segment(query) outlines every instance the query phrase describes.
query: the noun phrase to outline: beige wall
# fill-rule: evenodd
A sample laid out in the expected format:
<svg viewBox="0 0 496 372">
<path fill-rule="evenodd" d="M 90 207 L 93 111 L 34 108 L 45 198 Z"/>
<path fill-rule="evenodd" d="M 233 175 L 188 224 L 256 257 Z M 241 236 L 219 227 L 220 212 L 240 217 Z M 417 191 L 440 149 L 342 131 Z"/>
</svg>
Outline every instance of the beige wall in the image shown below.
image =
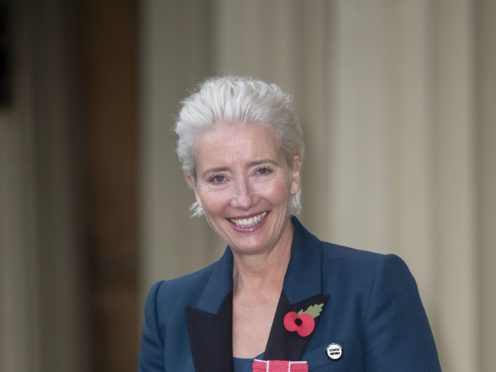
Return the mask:
<svg viewBox="0 0 496 372">
<path fill-rule="evenodd" d="M 307 147 L 303 189 L 303 222 L 323 239 L 376 251 L 398 253 L 406 260 L 417 279 L 437 341 L 444 370 L 458 372 L 494 370 L 491 352 L 496 323 L 490 315 L 496 300 L 490 284 L 494 282 L 495 211 L 492 191 L 495 187 L 494 154 L 495 90 L 494 5 L 488 0 L 475 1 L 381 0 L 300 1 L 272 0 L 239 1 L 225 0 L 167 2 L 148 0 L 143 4 L 142 33 L 142 117 L 143 129 L 142 226 L 144 253 L 142 263 L 143 292 L 154 279 L 171 277 L 193 270 L 211 261 L 220 254 L 223 245 L 211 234 L 203 221 L 189 219 L 187 207 L 194 200 L 183 179 L 173 150 L 175 139 L 170 129 L 179 101 L 191 87 L 206 76 L 225 73 L 249 75 L 276 82 L 294 95 L 305 132 Z"/>
<path fill-rule="evenodd" d="M 476 184 L 477 206 L 476 210 L 477 242 L 477 254 L 479 294 L 478 316 L 479 322 L 479 344 L 481 348 L 481 370 L 488 371 L 496 369 L 496 365 L 494 353 L 494 342 L 496 334 L 496 323 L 493 318 L 496 313 L 496 291 L 494 287 L 496 282 L 496 219 L 496 156 L 496 74 L 495 70 L 496 62 L 495 36 L 496 32 L 496 2 L 489 0 L 478 1 L 475 14 L 477 38 L 476 60 L 476 88 L 473 99 L 476 103 L 475 115 L 477 126 L 477 136 L 475 140 L 477 144 L 476 159 L 477 164 L 476 175 Z"/>
</svg>

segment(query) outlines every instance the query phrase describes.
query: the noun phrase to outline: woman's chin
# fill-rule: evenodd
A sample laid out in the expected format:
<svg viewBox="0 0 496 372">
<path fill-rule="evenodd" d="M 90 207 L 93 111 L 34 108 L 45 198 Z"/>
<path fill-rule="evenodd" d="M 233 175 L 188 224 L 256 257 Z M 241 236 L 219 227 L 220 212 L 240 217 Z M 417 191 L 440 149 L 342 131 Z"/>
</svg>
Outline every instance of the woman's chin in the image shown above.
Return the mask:
<svg viewBox="0 0 496 372">
<path fill-rule="evenodd" d="M 257 255 L 262 254 L 267 251 L 267 245 L 263 244 L 236 244 L 235 246 L 231 246 L 233 253 L 239 256 L 253 256 Z"/>
</svg>

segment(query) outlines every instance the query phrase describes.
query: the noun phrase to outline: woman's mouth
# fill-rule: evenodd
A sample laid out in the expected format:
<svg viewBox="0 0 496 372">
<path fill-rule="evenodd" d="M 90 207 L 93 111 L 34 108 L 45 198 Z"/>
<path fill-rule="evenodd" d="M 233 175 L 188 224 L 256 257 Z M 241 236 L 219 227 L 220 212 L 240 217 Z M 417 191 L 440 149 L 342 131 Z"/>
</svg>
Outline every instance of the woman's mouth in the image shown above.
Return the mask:
<svg viewBox="0 0 496 372">
<path fill-rule="evenodd" d="M 243 229 L 250 228 L 257 225 L 258 224 L 264 220 L 268 214 L 268 211 L 265 211 L 261 213 L 256 215 L 245 218 L 232 218 L 228 219 L 229 221 L 238 227 Z"/>
</svg>

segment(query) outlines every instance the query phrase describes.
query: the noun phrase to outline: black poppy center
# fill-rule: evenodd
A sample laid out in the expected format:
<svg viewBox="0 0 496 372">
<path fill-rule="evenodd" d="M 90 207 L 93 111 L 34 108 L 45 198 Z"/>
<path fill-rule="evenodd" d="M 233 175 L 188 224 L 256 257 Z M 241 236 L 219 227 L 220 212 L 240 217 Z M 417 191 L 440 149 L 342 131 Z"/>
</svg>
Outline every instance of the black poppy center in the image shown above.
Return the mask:
<svg viewBox="0 0 496 372">
<path fill-rule="evenodd" d="M 299 326 L 303 323 L 301 319 L 300 318 L 296 318 L 295 320 L 295 324 L 298 326 Z"/>
</svg>

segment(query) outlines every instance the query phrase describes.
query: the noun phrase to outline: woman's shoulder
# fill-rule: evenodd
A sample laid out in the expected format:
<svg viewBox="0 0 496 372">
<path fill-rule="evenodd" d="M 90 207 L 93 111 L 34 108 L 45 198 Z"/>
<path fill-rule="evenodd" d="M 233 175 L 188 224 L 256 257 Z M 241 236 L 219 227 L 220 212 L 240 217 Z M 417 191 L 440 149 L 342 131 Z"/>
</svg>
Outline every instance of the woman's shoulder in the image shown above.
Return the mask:
<svg viewBox="0 0 496 372">
<path fill-rule="evenodd" d="M 410 281 L 411 274 L 409 269 L 405 262 L 398 255 L 389 253 L 389 254 L 380 253 L 364 250 L 326 242 L 322 242 L 322 248 L 323 266 L 329 270 L 337 273 L 342 277 L 353 277 L 355 282 L 361 278 L 367 281 L 371 280 L 378 275 L 385 274 L 389 276 L 401 275 Z"/>
<path fill-rule="evenodd" d="M 391 253 L 380 253 L 333 243 L 321 241 L 321 244 L 323 252 L 323 256 L 328 259 L 340 260 L 347 261 L 358 264 L 363 263 L 370 264 L 379 263 L 390 260 L 395 261 L 403 262 L 399 256 Z"/>
<path fill-rule="evenodd" d="M 155 297 L 157 302 L 165 301 L 169 303 L 170 299 L 172 299 L 177 303 L 186 303 L 198 298 L 212 274 L 217 263 L 216 262 L 205 267 L 193 272 L 171 279 L 157 281 L 151 288 L 150 291 L 155 293 Z"/>
<path fill-rule="evenodd" d="M 292 219 L 295 226 L 301 246 L 307 247 L 312 247 L 313 254 L 321 254 L 323 269 L 326 274 L 332 273 L 342 279 L 347 277 L 353 278 L 352 282 L 358 284 L 362 278 L 365 283 L 369 281 L 382 272 L 394 274 L 398 273 L 403 274 L 407 277 L 411 275 L 407 266 L 403 260 L 397 255 L 389 253 L 390 254 L 379 253 L 324 241 L 320 239 L 304 228 L 304 226 L 295 218 Z"/>
<path fill-rule="evenodd" d="M 354 248 L 332 242 L 328 242 L 321 239 L 305 228 L 305 227 L 296 217 L 292 217 L 292 221 L 295 228 L 295 237 L 298 246 L 307 248 L 308 247 L 313 247 L 312 251 L 316 255 L 319 250 L 314 248 L 320 247 L 322 252 L 322 256 L 325 261 L 338 261 L 342 264 L 348 264 L 354 266 L 373 265 L 391 261 L 394 264 L 404 265 L 404 262 L 397 256 L 393 254 L 384 254 L 361 249 Z"/>
</svg>

